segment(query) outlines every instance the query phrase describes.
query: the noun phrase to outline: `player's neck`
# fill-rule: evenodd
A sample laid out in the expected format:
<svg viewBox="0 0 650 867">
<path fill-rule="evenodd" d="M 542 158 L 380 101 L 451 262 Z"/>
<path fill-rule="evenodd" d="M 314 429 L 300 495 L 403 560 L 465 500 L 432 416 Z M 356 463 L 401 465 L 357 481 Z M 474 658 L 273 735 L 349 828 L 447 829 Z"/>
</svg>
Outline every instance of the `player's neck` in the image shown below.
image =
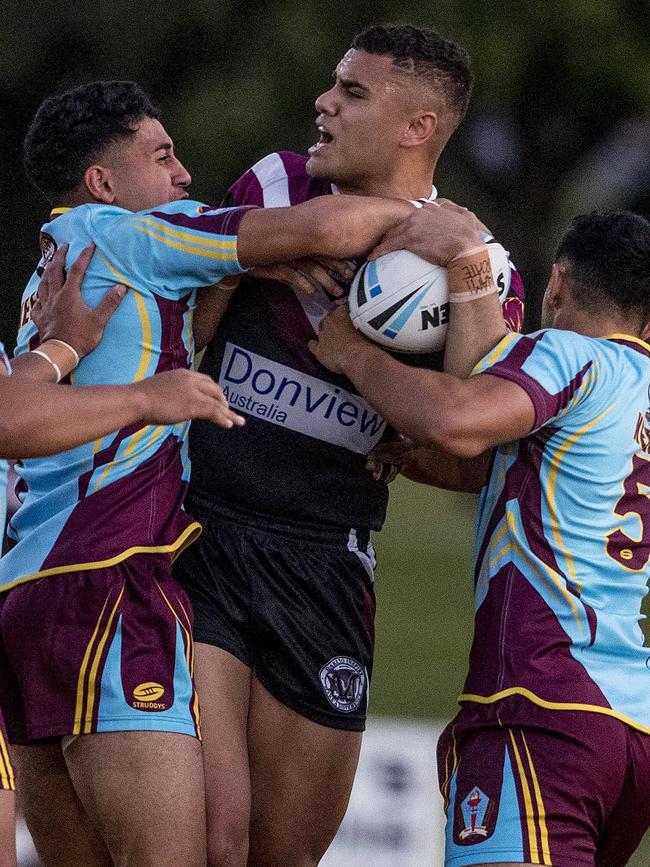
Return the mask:
<svg viewBox="0 0 650 867">
<path fill-rule="evenodd" d="M 423 198 L 429 198 L 431 195 L 433 179 L 433 168 L 430 166 L 423 170 L 419 169 L 410 171 L 402 167 L 386 176 L 369 176 L 360 179 L 356 182 L 338 184 L 339 190 L 343 193 L 356 195 L 371 196 L 412 200 Z"/>
</svg>

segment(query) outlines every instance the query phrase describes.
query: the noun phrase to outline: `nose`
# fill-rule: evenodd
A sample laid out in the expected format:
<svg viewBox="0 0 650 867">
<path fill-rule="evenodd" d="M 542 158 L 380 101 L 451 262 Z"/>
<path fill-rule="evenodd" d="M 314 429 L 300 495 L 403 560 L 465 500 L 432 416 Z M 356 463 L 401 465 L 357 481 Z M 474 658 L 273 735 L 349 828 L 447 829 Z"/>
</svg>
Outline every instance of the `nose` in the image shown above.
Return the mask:
<svg viewBox="0 0 650 867">
<path fill-rule="evenodd" d="M 320 95 L 315 101 L 315 108 L 320 113 L 328 115 L 333 115 L 336 111 L 335 86 Z"/>
<path fill-rule="evenodd" d="M 178 186 L 184 188 L 190 185 L 192 180 L 191 176 L 180 161 L 176 159 L 176 166 L 174 167 L 174 171 L 172 175 L 172 180 L 175 186 Z"/>
</svg>

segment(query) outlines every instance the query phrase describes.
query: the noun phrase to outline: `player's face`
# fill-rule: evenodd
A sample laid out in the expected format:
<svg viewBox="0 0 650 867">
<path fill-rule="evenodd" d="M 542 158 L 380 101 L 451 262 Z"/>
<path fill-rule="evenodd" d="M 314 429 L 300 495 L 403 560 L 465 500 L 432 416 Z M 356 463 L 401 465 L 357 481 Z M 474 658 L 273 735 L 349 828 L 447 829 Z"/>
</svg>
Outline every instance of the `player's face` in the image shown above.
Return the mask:
<svg viewBox="0 0 650 867">
<path fill-rule="evenodd" d="M 351 48 L 336 67 L 334 85 L 314 102 L 318 113 L 316 122 L 320 135 L 318 142 L 309 149 L 308 172 L 312 176 L 332 181 L 343 189 L 360 192 L 375 191 L 383 178 L 388 178 L 394 170 L 399 144 L 408 125 L 410 101 L 405 90 L 405 81 L 395 69 L 390 56 L 371 54 Z"/>
<path fill-rule="evenodd" d="M 121 142 L 113 150 L 109 158 L 112 177 L 115 187 L 115 205 L 134 211 L 143 210 L 188 197 L 186 189 L 191 182 L 191 177 L 174 153 L 173 143 L 160 121 L 147 117 L 139 122 L 135 135 Z"/>
</svg>

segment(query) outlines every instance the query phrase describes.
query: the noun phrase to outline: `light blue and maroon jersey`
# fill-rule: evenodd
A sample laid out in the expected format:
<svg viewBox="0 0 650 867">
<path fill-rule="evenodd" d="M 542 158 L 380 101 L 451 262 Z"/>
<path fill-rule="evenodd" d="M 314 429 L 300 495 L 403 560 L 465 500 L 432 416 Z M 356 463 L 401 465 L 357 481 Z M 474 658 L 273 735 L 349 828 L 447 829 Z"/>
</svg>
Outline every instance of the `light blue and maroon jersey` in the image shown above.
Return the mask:
<svg viewBox="0 0 650 867">
<path fill-rule="evenodd" d="M 192 316 L 196 289 L 242 272 L 236 250 L 238 225 L 246 209 L 212 209 L 196 202 L 180 201 L 137 214 L 117 207 L 91 204 L 71 209 L 57 209 L 52 220 L 42 227 L 41 246 L 44 257 L 24 293 L 16 354 L 35 348 L 40 340 L 30 313 L 43 266 L 62 242 L 70 243 L 67 260 L 69 266 L 91 241 L 97 245 L 83 285 L 83 297 L 90 306 L 96 306 L 111 286 L 120 281 L 131 288 L 108 323 L 101 344 L 81 362 L 69 380 L 76 385 L 121 384 L 137 382 L 156 373 L 190 366 L 193 359 Z M 7 529 L 14 546 L 0 561 L 0 590 L 46 575 L 112 565 L 138 552 L 176 552 L 196 536 L 200 528 L 181 508 L 190 471 L 186 443 L 189 422 L 172 425 L 132 425 L 98 440 L 54 456 L 22 461 L 16 490 L 21 504 Z"/>
<path fill-rule="evenodd" d="M 7 504 L 8 465 L 8 463 L 0 457 L 0 541 L 4 536 L 4 530 L 6 518 Z M 11 370 L 10 363 L 3 345 L 0 341 L 0 376 L 11 375 Z"/>
<path fill-rule="evenodd" d="M 246 277 L 235 292 L 214 339 L 204 355 L 201 370 L 219 382 L 232 406 L 248 418 L 245 427 L 225 433 L 200 420 L 191 425 L 190 446 L 194 462 L 189 495 L 279 519 L 347 528 L 380 529 L 384 520 L 388 496 L 387 484 L 374 479 L 366 469 L 366 456 L 386 433 L 386 422 L 355 389 L 349 380 L 322 367 L 308 347 L 321 320 L 336 302 L 322 289 L 310 293 L 295 291 L 278 282 Z M 310 177 L 306 170 L 307 158 L 289 151 L 266 155 L 233 184 L 226 202 L 270 208 L 299 204 L 319 196 L 338 193 L 329 181 Z M 503 308 L 510 328 L 521 329 L 523 292 L 521 279 L 513 267 L 510 276 L 510 292 Z M 441 353 L 437 358 L 417 356 L 418 365 L 443 363 Z M 433 187 L 430 201 L 438 194 Z"/>
<path fill-rule="evenodd" d="M 534 432 L 518 441 L 500 446 L 496 451 L 489 481 L 482 493 L 478 519 L 475 558 L 475 632 L 468 677 L 460 701 L 488 703 L 519 693 L 541 707 L 606 713 L 650 734 L 650 648 L 645 646 L 640 613 L 650 571 L 650 345 L 622 334 L 600 340 L 553 328 L 527 336 L 507 335 L 474 371 L 514 381 L 526 391 L 535 407 Z"/>
</svg>

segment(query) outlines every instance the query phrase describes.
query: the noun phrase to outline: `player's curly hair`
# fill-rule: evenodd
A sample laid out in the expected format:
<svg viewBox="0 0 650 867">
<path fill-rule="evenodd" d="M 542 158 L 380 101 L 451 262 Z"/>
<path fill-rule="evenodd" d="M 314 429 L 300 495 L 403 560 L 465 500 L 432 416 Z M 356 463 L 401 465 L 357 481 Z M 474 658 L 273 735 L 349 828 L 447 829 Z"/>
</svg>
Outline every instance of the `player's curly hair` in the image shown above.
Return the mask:
<svg viewBox="0 0 650 867">
<path fill-rule="evenodd" d="M 388 55 L 393 58 L 393 64 L 406 72 L 429 83 L 438 91 L 443 93 L 450 110 L 458 115 L 458 123 L 464 117 L 469 103 L 474 81 L 469 54 L 464 48 L 442 36 L 434 30 L 420 28 L 410 25 L 380 24 L 370 26 L 354 37 L 350 47 L 372 54 Z"/>
<path fill-rule="evenodd" d="M 44 194 L 48 200 L 54 202 L 77 188 L 86 169 L 115 141 L 135 134 L 135 125 L 145 117 L 158 118 L 160 112 L 140 87 L 132 81 L 94 81 L 48 98 L 41 104 L 28 130 L 24 143 L 23 155 L 25 171 L 32 184 Z"/>
<path fill-rule="evenodd" d="M 577 303 L 590 312 L 597 313 L 607 309 L 616 308 L 625 315 L 637 318 L 644 322 L 650 319 L 650 222 L 642 216 L 628 211 L 614 212 L 594 212 L 576 217 L 558 245 L 554 261 L 568 268 L 573 285 L 573 294 Z"/>
</svg>

